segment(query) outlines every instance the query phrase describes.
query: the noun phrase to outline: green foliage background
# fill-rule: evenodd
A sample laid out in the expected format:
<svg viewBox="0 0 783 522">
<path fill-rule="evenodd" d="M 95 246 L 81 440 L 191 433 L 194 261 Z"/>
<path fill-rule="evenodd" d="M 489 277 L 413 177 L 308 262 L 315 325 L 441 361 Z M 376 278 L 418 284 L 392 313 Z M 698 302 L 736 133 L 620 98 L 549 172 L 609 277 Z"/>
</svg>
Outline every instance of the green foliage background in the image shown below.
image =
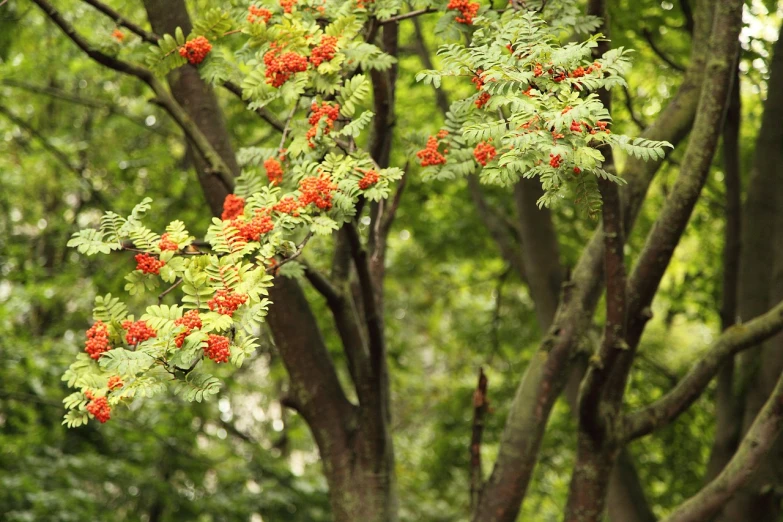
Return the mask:
<svg viewBox="0 0 783 522">
<path fill-rule="evenodd" d="M 129 413 L 118 411 L 110 423 L 68 430 L 61 424 L 66 389 L 59 376 L 82 347 L 94 296 L 118 290 L 133 262 L 130 253 L 86 259 L 64 245 L 76 229 L 94 225 L 105 208 L 124 215 L 145 195 L 156 199 L 149 223 L 160 229 L 175 217 L 188 223 L 192 234 L 203 237 L 210 219 L 179 134 L 138 83 L 94 65 L 27 3 L 12 1 L 0 8 L 0 515 L 7 521 L 134 520 L 277 520 L 317 522 L 329 520 L 325 484 L 306 425 L 279 405 L 285 374 L 267 337 L 256 355 L 239 370 L 221 369 L 226 385 L 215 401 L 187 404 L 171 393 Z M 514 388 L 540 336 L 527 290 L 507 269 L 479 219 L 462 180 L 423 182 L 414 168 L 391 238 L 387 282 L 386 324 L 394 398 L 394 424 L 402 520 L 455 521 L 466 519 L 471 400 L 479 365 L 488 372 L 492 411 L 485 436 L 485 462 L 491 462 Z M 643 345 L 629 400 L 645 404 L 667 390 L 718 329 L 723 188 L 719 160 L 661 289 Z M 678 6 L 668 2 L 625 0 L 611 4 L 613 44 L 637 50 L 628 80 L 634 113 L 652 122 L 682 77 L 659 59 L 641 35 L 646 28 L 674 62 L 685 66 L 689 42 Z M 674 425 L 631 446 L 655 514 L 661 516 L 699 488 L 711 441 L 713 412 L 708 401 L 701 401 Z M 573 458 L 574 424 L 566 404 L 557 404 L 521 520 L 560 520 Z M 430 86 L 413 81 L 422 64 L 411 49 L 415 38 L 411 25 L 403 23 L 393 165 L 404 165 L 411 134 L 434 134 L 442 121 Z M 780 20 L 772 2 L 753 1 L 751 12 L 764 29 L 743 41 L 743 162 L 749 163 L 758 126 L 769 49 Z M 238 142 L 276 147 L 277 136 L 234 100 L 221 95 L 230 128 Z M 572 265 L 594 226 L 564 204 L 555 211 L 565 262 Z M 677 171 L 677 153 L 657 177 L 628 248 L 637 252 Z M 57 4 L 92 41 L 111 42 L 112 25 L 82 2 L 65 0 Z M 310 296 L 335 358 L 340 359 L 339 339 L 330 329 L 326 307 L 313 291 Z M 638 134 L 619 88 L 613 112 L 617 132 Z M 307 260 L 327 266 L 329 242 L 309 244 Z M 504 190 L 487 189 L 493 206 L 511 211 L 512 203 Z M 116 2 L 129 17 L 144 20 L 140 2 Z M 427 46 L 433 51 L 435 17 L 422 19 Z M 209 1 L 190 2 L 193 16 L 207 9 Z M 452 95 L 467 86 L 443 82 Z M 131 36 L 126 45 L 143 45 Z"/>
</svg>

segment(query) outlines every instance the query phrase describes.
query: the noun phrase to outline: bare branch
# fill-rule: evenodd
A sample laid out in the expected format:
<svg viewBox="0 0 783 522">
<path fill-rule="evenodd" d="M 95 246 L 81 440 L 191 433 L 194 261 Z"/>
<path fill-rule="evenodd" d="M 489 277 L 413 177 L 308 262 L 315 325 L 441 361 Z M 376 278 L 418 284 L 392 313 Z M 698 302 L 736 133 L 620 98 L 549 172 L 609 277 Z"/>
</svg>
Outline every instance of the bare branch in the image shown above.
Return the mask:
<svg viewBox="0 0 783 522">
<path fill-rule="evenodd" d="M 610 419 L 604 418 L 600 408 L 603 399 L 602 395 L 618 358 L 626 347 L 624 339 L 626 323 L 626 275 L 624 261 L 624 239 L 619 191 L 616 183 L 603 179 L 598 179 L 603 201 L 602 217 L 604 240 L 604 271 L 606 275 L 606 319 L 602 343 L 597 356 L 593 358 L 582 385 L 579 401 L 579 419 L 581 425 L 592 439 L 600 444 L 606 439 L 606 424 Z"/>
<path fill-rule="evenodd" d="M 283 132 L 284 128 L 284 124 L 273 114 L 267 108 L 256 108 L 254 112 L 257 114 L 279 132 Z M 221 85 L 244 102 L 242 91 L 240 86 L 230 81 L 226 81 Z"/>
<path fill-rule="evenodd" d="M 118 115 L 143 128 L 163 136 L 170 137 L 176 134 L 164 128 L 156 126 L 149 126 L 143 119 L 126 113 L 116 106 L 109 102 L 90 97 L 79 96 L 54 87 L 32 84 L 12 79 L 1 79 L 0 85 L 16 88 L 29 92 L 46 96 L 71 103 L 97 109 L 105 109 L 111 115 Z"/>
<path fill-rule="evenodd" d="M 640 129 L 644 129 L 648 126 L 636 112 L 634 109 L 632 97 L 627 85 L 623 85 L 623 90 L 625 98 L 625 104 L 628 112 L 632 120 Z"/>
<path fill-rule="evenodd" d="M 396 23 L 403 20 L 417 17 L 426 14 L 437 12 L 437 10 L 433 8 L 426 8 L 405 13 L 383 20 L 379 22 L 381 25 L 386 24 Z"/>
<path fill-rule="evenodd" d="M 126 28 L 142 38 L 146 42 L 156 45 L 160 37 L 152 32 L 148 32 L 138 25 L 121 15 L 121 14 L 99 0 L 82 0 L 110 18 L 118 25 Z"/>
<path fill-rule="evenodd" d="M 484 418 L 488 410 L 488 402 L 487 395 L 488 379 L 480 367 L 477 387 L 473 396 L 473 411 L 472 432 L 470 450 L 471 457 L 470 466 L 470 502 L 471 510 L 477 504 L 483 482 L 481 460 L 481 444 L 484 427 Z"/>
<path fill-rule="evenodd" d="M 766 313 L 744 324 L 732 326 L 715 340 L 699 361 L 694 364 L 682 380 L 669 392 L 661 398 L 641 410 L 628 414 L 622 422 L 624 433 L 621 437 L 626 440 L 632 440 L 648 434 L 672 422 L 692 404 L 704 391 L 722 364 L 729 358 L 744 350 L 755 346 L 783 330 L 783 301 Z"/>
<path fill-rule="evenodd" d="M 734 455 L 720 474 L 700 491 L 682 504 L 669 516 L 661 522 L 699 522 L 711 519 L 734 494 L 737 490 L 748 482 L 779 435 L 783 426 L 783 374 L 781 374 L 774 389 L 743 439 Z"/>
<path fill-rule="evenodd" d="M 679 72 L 685 72 L 685 68 L 675 62 L 665 54 L 665 53 L 657 44 L 654 40 L 652 33 L 646 28 L 642 30 L 642 35 L 647 42 L 654 53 L 665 63 L 670 67 L 675 70 Z"/>
</svg>

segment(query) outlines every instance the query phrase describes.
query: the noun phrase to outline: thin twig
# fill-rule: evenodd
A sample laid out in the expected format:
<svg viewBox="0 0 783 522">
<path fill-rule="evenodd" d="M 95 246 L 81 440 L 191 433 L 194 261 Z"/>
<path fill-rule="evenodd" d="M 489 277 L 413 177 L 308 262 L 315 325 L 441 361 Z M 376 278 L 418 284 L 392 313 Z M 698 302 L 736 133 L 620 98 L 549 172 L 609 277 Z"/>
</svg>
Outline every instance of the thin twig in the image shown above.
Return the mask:
<svg viewBox="0 0 783 522">
<path fill-rule="evenodd" d="M 472 430 L 470 452 L 471 456 L 470 469 L 470 502 L 471 510 L 476 505 L 483 485 L 483 481 L 481 465 L 481 444 L 484 427 L 484 418 L 488 410 L 487 390 L 488 384 L 488 380 L 482 369 L 484 368 L 479 368 L 478 384 L 473 396 L 473 415 Z"/>
<path fill-rule="evenodd" d="M 622 86 L 625 97 L 625 104 L 631 118 L 634 123 L 642 130 L 647 128 L 647 124 L 638 116 L 633 107 L 632 101 L 632 97 L 629 90 L 627 84 Z"/>
<path fill-rule="evenodd" d="M 164 297 L 176 288 L 183 282 L 183 278 L 180 278 L 172 285 L 158 296 L 158 302 L 159 306 L 161 304 Z"/>
<path fill-rule="evenodd" d="M 646 28 L 642 30 L 642 35 L 649 45 L 655 54 L 663 61 L 673 69 L 679 72 L 685 72 L 685 68 L 680 65 L 676 63 L 666 55 L 663 51 L 656 43 L 653 38 L 652 33 Z"/>
<path fill-rule="evenodd" d="M 141 27 L 128 19 L 104 3 L 97 0 L 82 0 L 113 20 L 118 25 L 126 28 L 140 37 L 145 41 L 154 45 L 156 44 L 160 37 L 154 33 L 146 31 Z"/>
<path fill-rule="evenodd" d="M 312 237 L 314 233 L 310 230 L 302 241 L 297 247 L 293 254 L 285 258 L 280 262 L 276 264 L 266 268 L 266 273 L 271 273 L 275 272 L 282 266 L 290 262 L 299 257 L 302 253 L 305 246 Z"/>
<path fill-rule="evenodd" d="M 395 23 L 403 20 L 412 18 L 417 17 L 422 15 L 436 12 L 437 10 L 433 8 L 425 8 L 395 16 L 388 19 L 379 21 L 380 25 L 391 23 Z"/>
</svg>

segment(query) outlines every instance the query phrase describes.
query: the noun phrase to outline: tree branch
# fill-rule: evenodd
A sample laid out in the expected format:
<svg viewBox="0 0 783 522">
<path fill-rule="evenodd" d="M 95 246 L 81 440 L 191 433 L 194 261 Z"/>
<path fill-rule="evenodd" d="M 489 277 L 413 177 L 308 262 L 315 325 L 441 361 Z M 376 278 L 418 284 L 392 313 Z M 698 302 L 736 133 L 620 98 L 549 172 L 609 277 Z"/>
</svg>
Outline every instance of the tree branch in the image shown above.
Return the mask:
<svg viewBox="0 0 783 522">
<path fill-rule="evenodd" d="M 118 115 L 145 129 L 166 137 L 174 136 L 175 134 L 163 128 L 147 125 L 144 120 L 131 115 L 124 112 L 110 102 L 76 95 L 57 88 L 40 85 L 36 85 L 12 79 L 1 79 L 0 85 L 16 88 L 29 92 L 42 95 L 91 108 L 107 110 L 110 115 Z"/>
<path fill-rule="evenodd" d="M 140 37 L 145 41 L 155 46 L 160 37 L 152 32 L 148 32 L 138 25 L 121 15 L 121 14 L 99 0 L 81 0 L 90 5 L 113 20 L 117 25 L 125 27 Z"/>
<path fill-rule="evenodd" d="M 380 380 L 384 351 L 384 343 L 382 325 L 382 319 L 379 315 L 371 276 L 366 251 L 361 244 L 361 240 L 354 224 L 350 222 L 343 226 L 346 231 L 360 286 L 363 308 L 366 320 L 369 337 L 369 344 L 371 368 L 375 378 Z"/>
<path fill-rule="evenodd" d="M 650 305 L 675 249 L 684 231 L 710 171 L 711 162 L 719 141 L 734 75 L 739 48 L 738 37 L 742 22 L 742 3 L 738 0 L 733 0 L 717 8 L 714 18 L 714 32 L 710 41 L 710 53 L 713 58 L 707 64 L 706 74 L 710 81 L 704 83 L 697 110 L 695 123 L 682 164 L 681 170 L 673 189 L 648 236 L 635 268 L 629 278 L 628 289 L 629 300 L 627 341 L 632 350 L 636 347 L 649 317 L 643 313 Z"/>
<path fill-rule="evenodd" d="M 645 129 L 647 125 L 636 112 L 633 106 L 632 97 L 627 85 L 622 86 L 624 92 L 625 102 L 626 107 L 632 121 L 641 129 Z"/>
<path fill-rule="evenodd" d="M 620 354 L 627 348 L 624 339 L 626 320 L 626 277 L 624 259 L 624 236 L 622 228 L 622 218 L 618 187 L 616 183 L 603 179 L 598 180 L 603 202 L 602 216 L 604 239 L 604 272 L 606 276 L 606 319 L 602 343 L 597 356 L 592 358 L 590 366 L 583 382 L 579 400 L 579 420 L 586 433 L 598 444 L 602 444 L 607 437 L 607 424 L 611 419 L 604 418 L 600 408 L 603 401 L 603 393 Z"/>
<path fill-rule="evenodd" d="M 426 14 L 437 12 L 437 10 L 433 8 L 426 8 L 408 12 L 394 16 L 385 20 L 382 20 L 378 23 L 382 24 L 387 24 L 396 23 L 403 20 L 417 17 Z"/>
<path fill-rule="evenodd" d="M 692 404 L 704 391 L 722 364 L 729 358 L 744 350 L 755 346 L 783 330 L 783 301 L 766 313 L 746 323 L 730 327 L 710 346 L 706 352 L 674 388 L 661 398 L 646 407 L 627 415 L 621 423 L 623 431 L 621 438 L 628 441 L 644 436 L 672 422 Z"/>
<path fill-rule="evenodd" d="M 685 68 L 680 65 L 676 63 L 665 54 L 662 49 L 658 46 L 654 40 L 651 32 L 647 28 L 643 28 L 641 32 L 643 37 L 647 42 L 654 53 L 665 63 L 670 67 L 675 70 L 679 72 L 685 72 Z"/>
<path fill-rule="evenodd" d="M 480 367 L 477 387 L 473 396 L 473 413 L 472 430 L 470 450 L 471 457 L 470 466 L 470 502 L 471 510 L 476 504 L 481 491 L 483 480 L 482 476 L 481 455 L 481 444 L 484 427 L 484 418 L 488 410 L 488 402 L 487 395 L 488 379 Z"/>
<path fill-rule="evenodd" d="M 781 374 L 774 389 L 743 439 L 734 455 L 720 474 L 711 482 L 696 494 L 682 504 L 669 516 L 661 522 L 699 522 L 711 519 L 738 489 L 748 482 L 779 435 L 783 426 L 783 374 Z"/>
<path fill-rule="evenodd" d="M 253 111 L 258 115 L 275 129 L 280 132 L 283 132 L 285 126 L 272 112 L 265 108 L 258 108 Z M 221 85 L 227 90 L 239 98 L 244 104 L 244 99 L 242 94 L 242 90 L 240 86 L 230 81 L 226 81 Z"/>
<path fill-rule="evenodd" d="M 108 55 L 91 46 L 64 18 L 47 0 L 32 0 L 81 50 L 97 63 L 121 73 L 136 77 L 142 80 L 153 90 L 159 103 L 182 129 L 209 166 L 211 173 L 217 176 L 230 192 L 233 187 L 233 177 L 232 172 L 220 156 L 212 147 L 208 140 L 181 106 L 177 103 L 151 71 L 142 67 L 129 63 Z"/>
</svg>

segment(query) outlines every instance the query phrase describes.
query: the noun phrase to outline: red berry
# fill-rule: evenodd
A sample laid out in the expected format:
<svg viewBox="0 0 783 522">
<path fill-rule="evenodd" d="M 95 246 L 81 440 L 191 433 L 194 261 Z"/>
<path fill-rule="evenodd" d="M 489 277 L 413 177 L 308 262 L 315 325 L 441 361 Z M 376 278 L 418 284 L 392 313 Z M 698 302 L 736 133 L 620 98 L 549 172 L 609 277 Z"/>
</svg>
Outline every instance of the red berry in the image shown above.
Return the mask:
<svg viewBox="0 0 783 522">
<path fill-rule="evenodd" d="M 231 223 L 238 231 L 240 237 L 247 241 L 258 241 L 261 235 L 265 234 L 273 230 L 274 225 L 269 215 L 269 209 L 257 209 L 254 216 L 250 221 L 245 221 L 240 218 L 233 220 Z"/>
<path fill-rule="evenodd" d="M 230 194 L 225 197 L 223 208 L 224 208 L 221 218 L 223 220 L 230 220 L 242 215 L 244 212 L 245 201 L 242 197 L 236 196 L 234 194 Z"/>
<path fill-rule="evenodd" d="M 110 390 L 113 390 L 121 388 L 124 384 L 122 380 L 119 376 L 113 376 L 108 379 L 107 386 Z"/>
<path fill-rule="evenodd" d="M 280 0 L 280 4 L 283 8 L 285 13 L 291 13 L 293 8 L 296 4 L 298 0 Z"/>
<path fill-rule="evenodd" d="M 246 20 L 250 23 L 264 23 L 268 22 L 272 15 L 272 12 L 267 9 L 254 6 L 250 6 L 248 9 L 249 13 Z"/>
<path fill-rule="evenodd" d="M 296 72 L 304 72 L 307 68 L 307 58 L 291 51 L 281 55 L 280 47 L 274 42 L 271 49 L 264 56 L 266 82 L 274 87 L 279 88 Z"/>
<path fill-rule="evenodd" d="M 155 338 L 157 334 L 155 330 L 147 325 L 145 321 L 137 321 L 135 322 L 127 320 L 122 323 L 122 328 L 126 330 L 126 341 L 129 345 L 133 346 L 152 338 Z"/>
<path fill-rule="evenodd" d="M 216 363 L 222 363 L 227 362 L 230 356 L 230 343 L 229 339 L 223 336 L 212 334 L 210 334 L 207 341 L 207 345 L 204 349 L 205 355 Z"/>
<path fill-rule="evenodd" d="M 86 331 L 87 340 L 85 344 L 85 350 L 91 358 L 97 360 L 105 352 L 111 349 L 109 345 L 109 336 L 108 327 L 101 321 L 96 321 L 90 329 Z"/>
<path fill-rule="evenodd" d="M 549 163 L 551 167 L 555 168 L 559 168 L 561 163 L 561 157 L 559 154 L 557 155 L 550 154 L 550 161 Z"/>
<path fill-rule="evenodd" d="M 437 138 L 433 136 L 430 136 L 424 149 L 418 152 L 417 151 L 417 156 L 421 161 L 421 166 L 427 166 L 445 164 L 446 160 L 445 156 L 438 151 L 439 144 Z"/>
<path fill-rule="evenodd" d="M 306 134 L 310 147 L 314 149 L 315 145 L 312 140 L 317 136 L 319 124 L 322 118 L 326 118 L 326 122 L 324 130 L 325 133 L 331 132 L 334 126 L 334 122 L 339 118 L 339 104 L 332 105 L 327 102 L 322 102 L 320 108 L 315 101 L 311 105 L 311 115 L 308 120 L 311 127 Z"/>
<path fill-rule="evenodd" d="M 237 293 L 228 288 L 217 289 L 214 297 L 208 301 L 208 305 L 211 310 L 223 315 L 233 316 L 233 313 L 243 304 L 247 301 L 248 297 L 247 295 Z"/>
<path fill-rule="evenodd" d="M 474 149 L 474 156 L 479 164 L 486 166 L 489 161 L 493 159 L 496 155 L 496 151 L 495 147 L 488 143 L 480 142 Z"/>
<path fill-rule="evenodd" d="M 185 45 L 179 48 L 179 53 L 182 57 L 187 59 L 188 62 L 194 65 L 200 64 L 206 58 L 212 47 L 208 40 L 204 36 L 199 36 L 191 40 L 186 42 Z"/>
<path fill-rule="evenodd" d="M 108 400 L 104 397 L 98 397 L 92 399 L 86 406 L 87 411 L 102 423 L 107 422 L 111 416 L 111 408 L 108 403 Z"/>
<path fill-rule="evenodd" d="M 337 189 L 337 185 L 331 182 L 331 178 L 327 175 L 323 174 L 319 176 L 313 176 L 305 178 L 300 181 L 299 188 L 300 193 L 299 200 L 300 205 L 304 207 L 312 203 L 321 210 L 327 210 L 331 208 L 332 204 L 333 192 Z"/>
<path fill-rule="evenodd" d="M 164 233 L 161 237 L 158 246 L 161 251 L 175 251 L 179 250 L 177 243 L 170 239 L 168 233 Z"/>
<path fill-rule="evenodd" d="M 333 59 L 336 53 L 336 48 L 337 38 L 333 36 L 323 35 L 319 44 L 311 50 L 310 61 L 317 68 L 321 63 L 329 61 Z"/>
<path fill-rule="evenodd" d="M 283 172 L 282 167 L 279 161 L 274 158 L 268 158 L 264 163 L 264 167 L 266 171 L 268 179 L 271 185 L 275 186 L 282 183 L 283 177 Z"/>
<path fill-rule="evenodd" d="M 300 203 L 292 197 L 289 196 L 282 199 L 274 206 L 273 206 L 272 210 L 278 212 L 282 214 L 288 214 L 298 218 L 299 214 L 299 210 L 301 207 Z"/>
<path fill-rule="evenodd" d="M 358 185 L 361 190 L 365 190 L 374 185 L 379 181 L 379 174 L 374 170 L 367 170 L 364 175 L 364 176 L 358 183 Z"/>
<path fill-rule="evenodd" d="M 153 274 L 158 275 L 160 272 L 160 268 L 165 265 L 165 262 L 147 253 L 139 253 L 134 257 L 137 263 L 136 270 L 139 270 L 146 274 Z"/>
<path fill-rule="evenodd" d="M 468 25 L 473 24 L 473 19 L 477 14 L 481 4 L 474 2 L 469 2 L 469 0 L 451 0 L 447 6 L 447 9 L 460 11 L 461 15 L 456 17 L 456 22 Z"/>
<path fill-rule="evenodd" d="M 175 339 L 175 345 L 180 349 L 184 343 L 185 338 L 195 329 L 200 329 L 202 326 L 202 322 L 200 318 L 198 310 L 191 310 L 187 312 L 180 318 L 174 321 L 174 324 L 178 326 L 184 326 L 185 330 L 178 335 Z"/>
</svg>

